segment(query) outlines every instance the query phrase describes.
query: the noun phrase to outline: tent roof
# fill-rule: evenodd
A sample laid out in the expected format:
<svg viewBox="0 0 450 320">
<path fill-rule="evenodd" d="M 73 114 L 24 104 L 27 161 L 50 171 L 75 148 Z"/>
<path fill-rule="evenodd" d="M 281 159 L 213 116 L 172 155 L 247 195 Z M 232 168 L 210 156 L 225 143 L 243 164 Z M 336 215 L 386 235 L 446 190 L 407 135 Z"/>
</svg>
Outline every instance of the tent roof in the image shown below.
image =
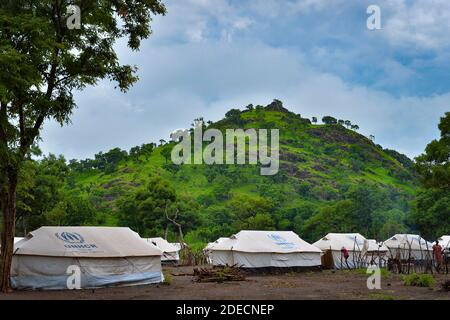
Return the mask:
<svg viewBox="0 0 450 320">
<path fill-rule="evenodd" d="M 428 249 L 432 251 L 432 243 L 428 242 L 422 238 L 418 235 L 408 234 L 397 234 L 385 241 L 383 244 L 387 247 L 391 249 L 396 249 L 398 248 L 403 249 L 407 249 L 411 248 L 411 250 L 427 250 L 427 245 L 428 243 Z M 420 243 L 419 241 L 420 238 Z"/>
<path fill-rule="evenodd" d="M 368 239 L 368 250 L 366 251 L 386 251 L 390 250 L 382 243 L 378 243 L 375 239 Z"/>
<path fill-rule="evenodd" d="M 178 252 L 180 249 L 175 246 L 172 244 L 171 244 L 166 240 L 160 237 L 156 237 L 158 238 L 144 238 L 142 239 L 149 243 L 156 244 L 156 246 L 164 252 Z"/>
<path fill-rule="evenodd" d="M 182 249 L 182 243 L 178 242 L 173 242 L 175 243 L 169 243 L 172 245 L 176 247 L 178 251 Z M 183 241 L 183 246 L 186 247 L 190 247 L 185 243 Z"/>
<path fill-rule="evenodd" d="M 211 250 L 219 250 L 226 251 L 230 250 L 244 252 L 251 252 L 260 253 L 264 252 L 277 253 L 312 252 L 322 253 L 320 250 L 300 238 L 298 235 L 291 231 L 242 231 L 228 238 L 221 238 L 208 249 Z"/>
<path fill-rule="evenodd" d="M 359 251 L 363 250 L 365 239 L 361 234 L 357 233 L 328 233 L 327 235 L 314 243 L 312 244 L 322 250 L 331 250 L 340 251 L 344 247 L 350 251 Z"/>
<path fill-rule="evenodd" d="M 20 241 L 24 239 L 24 237 L 14 237 L 14 244 L 16 244 Z"/>
<path fill-rule="evenodd" d="M 225 240 L 229 240 L 231 238 L 224 237 L 220 237 L 220 238 L 213 242 L 208 243 L 204 250 L 209 250 L 214 249 L 215 246 L 221 242 Z"/>
<path fill-rule="evenodd" d="M 94 258 L 109 257 L 159 256 L 162 256 L 162 251 L 152 244 L 142 240 L 137 233 L 128 228 L 104 227 L 42 227 L 30 233 L 23 241 L 16 244 L 15 255 L 31 255 L 44 256 L 67 257 L 90 257 Z"/>
<path fill-rule="evenodd" d="M 444 248 L 450 248 L 450 237 L 449 235 L 445 235 L 441 237 L 437 240 L 439 240 L 439 244 Z"/>
</svg>

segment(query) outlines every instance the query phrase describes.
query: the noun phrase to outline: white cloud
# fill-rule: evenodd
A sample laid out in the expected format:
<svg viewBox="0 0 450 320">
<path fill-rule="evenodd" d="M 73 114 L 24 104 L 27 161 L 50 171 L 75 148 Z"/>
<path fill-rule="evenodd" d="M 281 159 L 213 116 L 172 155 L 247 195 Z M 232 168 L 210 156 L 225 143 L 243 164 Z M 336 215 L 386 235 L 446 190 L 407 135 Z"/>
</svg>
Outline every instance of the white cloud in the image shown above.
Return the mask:
<svg viewBox="0 0 450 320">
<path fill-rule="evenodd" d="M 386 1 L 382 4 L 386 9 L 388 16 L 383 29 L 392 46 L 417 46 L 418 49 L 428 49 L 439 50 L 446 46 L 450 45 L 450 1 L 446 0 L 418 0 L 412 1 L 399 0 L 395 1 Z"/>
<path fill-rule="evenodd" d="M 104 83 L 77 95 L 78 108 L 73 117 L 73 125 L 62 128 L 52 122 L 45 127 L 43 148 L 45 152 L 63 153 L 69 158 L 91 157 L 97 152 L 115 147 L 127 148 L 146 142 L 167 138 L 173 129 L 188 127 L 194 118 L 201 116 L 213 120 L 221 119 L 228 109 L 253 104 L 269 104 L 274 97 L 283 100 L 288 108 L 307 117 L 331 115 L 358 123 L 363 134 L 376 136 L 376 142 L 412 156 L 419 155 L 429 141 L 438 135 L 437 124 L 441 115 L 450 109 L 450 93 L 419 97 L 414 92 L 409 95 L 396 94 L 398 87 L 407 87 L 412 80 L 424 80 L 419 68 L 448 65 L 449 57 L 445 50 L 449 44 L 450 1 L 445 0 L 376 0 L 382 9 L 383 31 L 370 32 L 365 29 L 365 5 L 372 4 L 372 0 L 353 1 L 341 0 L 300 0 L 285 2 L 274 0 L 231 1 L 221 0 L 184 0 L 169 3 L 167 17 L 157 17 L 153 25 L 154 35 L 144 42 L 140 52 L 130 54 L 122 41 L 117 47 L 123 63 L 138 64 L 140 82 L 125 95 L 113 90 L 111 85 Z M 397 54 L 408 55 L 419 49 L 433 50 L 435 54 L 426 59 L 419 58 L 407 65 L 396 59 Z M 395 94 L 383 92 L 387 88 Z"/>
<path fill-rule="evenodd" d="M 43 151 L 62 153 L 69 157 L 92 157 L 94 153 L 118 146 L 125 149 L 146 142 L 167 139 L 172 129 L 188 127 L 194 118 L 201 116 L 213 120 L 221 119 L 228 109 L 253 104 L 269 104 L 274 97 L 283 100 L 288 108 L 307 117 L 329 115 L 350 120 L 360 125 L 362 134 L 375 134 L 377 143 L 393 148 L 412 156 L 421 153 L 428 142 L 437 136 L 437 123 L 450 104 L 450 94 L 426 98 L 408 97 L 397 97 L 359 85 L 348 84 L 336 76 L 318 71 L 311 67 L 295 53 L 287 49 L 273 48 L 261 43 L 239 43 L 238 47 L 219 42 L 200 44 L 192 43 L 154 47 L 148 43 L 136 59 L 141 66 L 141 81 L 126 95 L 113 91 L 111 86 L 102 85 L 78 95 L 78 108 L 73 118 L 73 125 L 63 128 L 51 125 L 45 129 Z"/>
</svg>

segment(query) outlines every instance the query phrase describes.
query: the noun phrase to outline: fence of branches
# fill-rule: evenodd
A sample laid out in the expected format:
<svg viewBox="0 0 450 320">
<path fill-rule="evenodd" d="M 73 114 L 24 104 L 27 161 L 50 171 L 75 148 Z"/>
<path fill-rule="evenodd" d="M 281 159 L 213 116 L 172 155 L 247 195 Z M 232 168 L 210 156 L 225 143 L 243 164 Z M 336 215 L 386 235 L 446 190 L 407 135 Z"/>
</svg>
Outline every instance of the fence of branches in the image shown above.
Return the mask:
<svg viewBox="0 0 450 320">
<path fill-rule="evenodd" d="M 415 273 L 443 273 L 448 274 L 450 267 L 450 248 L 447 244 L 443 253 L 442 259 L 437 260 L 427 242 L 422 243 L 419 238 L 419 248 L 413 248 L 412 243 L 407 243 L 397 247 L 389 247 L 387 252 L 381 249 L 377 250 L 367 251 L 357 243 L 355 239 L 351 257 L 349 258 L 350 262 L 345 260 L 342 253 L 339 261 L 341 269 L 351 269 L 366 268 L 372 265 L 382 268 L 386 268 L 390 271 L 396 273 L 408 274 Z"/>
</svg>

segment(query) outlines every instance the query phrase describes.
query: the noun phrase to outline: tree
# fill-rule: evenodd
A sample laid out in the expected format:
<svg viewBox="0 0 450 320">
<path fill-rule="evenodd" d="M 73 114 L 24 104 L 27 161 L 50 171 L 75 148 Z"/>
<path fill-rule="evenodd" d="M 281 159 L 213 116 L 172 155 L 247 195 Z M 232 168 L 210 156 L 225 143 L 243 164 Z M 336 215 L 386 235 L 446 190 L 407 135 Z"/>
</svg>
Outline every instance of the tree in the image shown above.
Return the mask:
<svg viewBox="0 0 450 320">
<path fill-rule="evenodd" d="M 148 159 L 152 153 L 154 148 L 156 147 L 156 144 L 154 143 L 150 143 L 148 144 L 142 144 L 140 148 L 140 155 L 142 155 L 146 158 L 144 159 Z"/>
<path fill-rule="evenodd" d="M 329 116 L 325 116 L 322 118 L 322 122 L 326 124 L 336 124 L 338 123 L 336 118 Z"/>
<path fill-rule="evenodd" d="M 63 202 L 66 195 L 63 191 L 64 184 L 69 174 L 69 169 L 63 156 L 57 157 L 51 154 L 38 161 L 27 160 L 21 170 L 21 177 L 26 175 L 27 179 L 21 178 L 18 188 L 18 195 L 16 219 L 17 224 L 16 231 L 21 230 L 23 235 L 26 235 L 27 231 L 32 230 L 42 225 L 48 224 L 45 218 L 45 214 L 56 206 L 59 202 Z"/>
<path fill-rule="evenodd" d="M 195 200 L 188 197 L 179 197 L 175 203 L 166 206 L 165 212 L 166 220 L 167 220 L 164 235 L 164 239 L 169 239 L 169 233 L 172 229 L 174 234 L 176 235 L 175 238 L 177 242 L 184 243 L 184 234 L 199 226 L 201 222 L 198 215 L 199 207 Z"/>
<path fill-rule="evenodd" d="M 428 144 L 425 150 L 425 153 L 416 158 L 416 168 L 421 178 L 421 181 L 424 187 L 445 190 L 450 190 L 450 112 L 447 112 L 443 118 L 442 117 L 438 126 L 441 132 L 441 136 L 439 140 L 434 140 Z"/>
<path fill-rule="evenodd" d="M 359 126 L 357 125 L 351 125 L 351 129 L 356 130 L 354 131 L 359 130 Z"/>
<path fill-rule="evenodd" d="M 316 124 L 318 120 L 317 121 L 317 117 L 312 117 L 312 121 L 315 125 Z"/>
<path fill-rule="evenodd" d="M 249 218 L 248 217 L 247 224 L 247 229 L 256 230 L 274 230 L 275 228 L 275 224 L 270 214 L 264 213 L 257 213 L 256 215 Z"/>
<path fill-rule="evenodd" d="M 254 110 L 254 108 L 253 104 L 250 104 L 245 107 L 246 109 L 246 110 L 250 111 Z"/>
<path fill-rule="evenodd" d="M 96 169 L 104 170 L 106 173 L 110 173 L 116 169 L 121 160 L 126 160 L 128 156 L 127 152 L 122 150 L 119 148 L 115 148 L 105 153 L 101 152 L 97 154 L 95 154 L 95 158 L 94 165 Z"/>
<path fill-rule="evenodd" d="M 116 82 L 121 91 L 126 91 L 137 80 L 135 67 L 120 64 L 114 45 L 119 38 L 128 37 L 128 46 L 133 50 L 139 50 L 141 40 L 150 36 L 151 14 L 166 14 L 165 6 L 158 0 L 119 0 L 87 1 L 79 2 L 82 15 L 82 23 L 80 29 L 68 29 L 66 13 L 70 0 L 43 0 L 39 1 L 19 0 L 1 0 L 0 5 L 0 63 L 2 70 L 0 77 L 0 167 L 1 199 L 3 218 L 3 227 L 1 238 L 0 292 L 9 291 L 10 283 L 9 277 L 12 258 L 16 211 L 16 197 L 19 174 L 22 165 L 31 146 L 39 135 L 45 120 L 54 120 L 63 125 L 69 122 L 73 110 L 76 105 L 73 95 L 73 90 L 81 90 L 103 79 L 109 79 Z"/>
<path fill-rule="evenodd" d="M 371 228 L 372 229 L 371 236 L 376 239 L 387 239 L 395 234 L 402 233 L 406 233 L 407 229 L 405 223 L 406 214 L 401 210 L 396 208 L 388 210 L 375 210 L 373 216 L 373 222 Z"/>
<path fill-rule="evenodd" d="M 237 120 L 240 119 L 241 111 L 238 109 L 231 109 L 225 114 L 225 118 L 233 120 Z"/>
<path fill-rule="evenodd" d="M 449 211 L 450 213 L 450 196 L 448 191 L 436 189 L 427 189 L 418 193 L 413 210 L 412 209 L 411 219 L 413 223 L 420 231 L 423 236 L 429 239 L 435 239 L 438 237 L 448 233 L 450 226 Z"/>
<path fill-rule="evenodd" d="M 167 222 L 166 217 L 166 211 L 168 207 L 176 201 L 176 196 L 175 189 L 165 180 L 157 175 L 151 178 L 146 186 L 127 196 L 120 198 L 117 203 L 119 210 L 118 216 L 120 224 L 131 228 L 136 231 L 142 236 L 149 236 L 157 234 L 161 234 Z"/>
<path fill-rule="evenodd" d="M 449 111 L 441 119 L 438 127 L 441 133 L 439 140 L 434 140 L 426 146 L 425 153 L 416 158 L 416 168 L 424 189 L 418 194 L 412 216 L 412 220 L 424 236 L 432 237 L 436 237 L 448 232 L 450 225 L 450 221 L 448 217 L 450 210 L 450 115 Z"/>
<path fill-rule="evenodd" d="M 338 122 L 339 125 L 344 125 L 345 121 L 341 119 L 339 119 Z"/>
<path fill-rule="evenodd" d="M 311 241 L 320 237 L 330 232 L 355 232 L 356 228 L 356 224 L 352 218 L 353 216 L 353 203 L 349 200 L 342 200 L 334 205 L 321 208 L 319 212 L 313 215 L 303 222 L 300 229 L 302 236 Z"/>
<path fill-rule="evenodd" d="M 141 150 L 140 146 L 136 146 L 131 148 L 130 147 L 129 154 L 130 158 L 134 161 L 138 161 L 140 156 Z"/>
<path fill-rule="evenodd" d="M 119 224 L 123 226 L 127 226 L 138 232 L 142 237 L 158 236 L 156 235 L 167 237 L 168 233 L 173 234 L 181 235 L 179 227 L 182 227 L 183 234 L 192 230 L 200 225 L 199 213 L 199 206 L 198 202 L 187 196 L 177 196 L 175 190 L 168 181 L 159 176 L 153 176 L 149 180 L 146 186 L 140 188 L 128 195 L 121 197 L 117 201 Z"/>
<path fill-rule="evenodd" d="M 257 226 L 261 227 L 264 226 L 264 229 L 273 227 L 274 226 L 273 222 L 268 214 L 271 212 L 274 206 L 271 201 L 260 197 L 239 194 L 233 196 L 228 205 L 230 211 L 234 213 L 234 224 L 237 229 L 250 229 Z"/>
<path fill-rule="evenodd" d="M 166 165 L 167 164 L 169 159 L 171 159 L 171 154 L 173 147 L 173 145 L 172 144 L 168 144 L 164 146 L 161 151 L 161 155 L 164 157 L 165 161 Z"/>
<path fill-rule="evenodd" d="M 350 128 L 351 126 L 351 121 L 349 120 L 345 120 L 344 123 L 347 128 Z"/>
<path fill-rule="evenodd" d="M 388 202 L 385 195 L 382 190 L 375 186 L 360 183 L 349 190 L 346 194 L 346 199 L 353 201 L 353 221 L 359 226 L 359 230 L 368 236 L 372 236 L 370 230 L 371 228 L 373 216 L 376 209 L 382 210 Z"/>
<path fill-rule="evenodd" d="M 47 225 L 66 226 L 83 225 L 90 225 L 94 223 L 95 217 L 95 210 L 93 206 L 89 200 L 78 196 L 66 196 L 64 200 L 56 204 L 57 205 L 47 212 L 44 215 Z"/>
</svg>

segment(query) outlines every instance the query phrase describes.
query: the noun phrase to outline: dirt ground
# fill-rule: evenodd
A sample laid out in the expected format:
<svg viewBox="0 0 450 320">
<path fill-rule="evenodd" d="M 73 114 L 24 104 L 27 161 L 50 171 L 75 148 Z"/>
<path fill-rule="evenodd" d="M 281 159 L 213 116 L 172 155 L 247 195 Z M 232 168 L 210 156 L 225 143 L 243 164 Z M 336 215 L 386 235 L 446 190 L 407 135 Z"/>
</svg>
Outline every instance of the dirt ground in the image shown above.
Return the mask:
<svg viewBox="0 0 450 320">
<path fill-rule="evenodd" d="M 216 300 L 226 299 L 235 300 L 255 299 L 262 300 L 278 300 L 283 299 L 300 300 L 318 299 L 322 300 L 335 299 L 381 300 L 440 299 L 450 300 L 450 293 L 441 290 L 440 285 L 447 278 L 443 275 L 434 275 L 436 282 L 436 288 L 429 288 L 411 287 L 403 285 L 399 275 L 388 275 L 382 278 L 382 290 L 368 290 L 366 284 L 367 276 L 357 271 L 321 271 L 292 273 L 277 275 L 252 275 L 242 282 L 210 283 L 195 283 L 192 276 L 184 274 L 192 273 L 192 267 L 166 267 L 163 272 L 172 274 L 170 284 L 149 285 L 129 287 L 121 287 L 90 290 L 68 291 L 37 291 L 15 292 L 5 295 L 0 293 L 0 299 L 30 299 L 35 300 L 50 299 L 89 300 L 94 299 L 149 300 L 181 300 L 194 299 L 203 300 L 207 299 Z"/>
</svg>

